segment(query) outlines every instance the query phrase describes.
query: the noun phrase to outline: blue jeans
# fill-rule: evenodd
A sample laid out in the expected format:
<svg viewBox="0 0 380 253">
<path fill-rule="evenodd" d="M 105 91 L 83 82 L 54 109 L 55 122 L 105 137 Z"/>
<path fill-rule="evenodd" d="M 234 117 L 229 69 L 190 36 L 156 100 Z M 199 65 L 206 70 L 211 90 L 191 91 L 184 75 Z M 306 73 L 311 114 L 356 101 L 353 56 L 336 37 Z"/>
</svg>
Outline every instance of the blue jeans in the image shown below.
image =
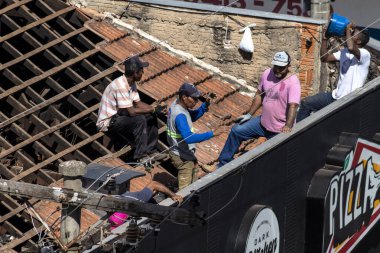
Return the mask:
<svg viewBox="0 0 380 253">
<path fill-rule="evenodd" d="M 269 139 L 278 134 L 273 132 L 267 131 L 261 124 L 261 116 L 257 116 L 242 124 L 235 124 L 232 129 L 218 159 L 219 163 L 217 167 L 220 167 L 229 162 L 233 159 L 234 154 L 237 152 L 240 145 L 242 141 L 248 140 L 253 138 L 264 137 Z"/>
<path fill-rule="evenodd" d="M 297 117 L 296 122 L 298 122 L 309 116 L 311 113 L 319 110 L 330 104 L 336 100 L 332 97 L 332 93 L 330 92 L 326 92 L 328 93 L 320 93 L 313 96 L 307 97 L 301 101 L 301 104 L 297 114 Z"/>
</svg>

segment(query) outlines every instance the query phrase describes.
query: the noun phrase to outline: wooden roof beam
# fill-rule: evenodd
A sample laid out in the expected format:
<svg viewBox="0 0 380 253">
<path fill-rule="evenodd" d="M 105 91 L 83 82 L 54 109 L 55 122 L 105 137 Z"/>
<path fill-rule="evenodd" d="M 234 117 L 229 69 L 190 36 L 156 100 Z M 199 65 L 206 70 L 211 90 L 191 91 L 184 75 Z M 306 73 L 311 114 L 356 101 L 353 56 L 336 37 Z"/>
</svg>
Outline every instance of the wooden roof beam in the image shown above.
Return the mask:
<svg viewBox="0 0 380 253">
<path fill-rule="evenodd" d="M 67 13 L 76 9 L 75 8 L 74 6 L 70 6 L 66 8 L 56 12 L 53 14 L 39 20 L 31 23 L 6 35 L 1 37 L 0 38 L 0 43 L 5 41 L 30 29 L 33 28 L 53 19 L 54 19 L 59 16 Z"/>
<path fill-rule="evenodd" d="M 51 47 L 56 45 L 64 41 L 77 35 L 86 30 L 88 30 L 84 27 L 81 28 L 76 30 L 59 38 L 39 47 L 25 54 L 18 57 L 13 60 L 8 62 L 1 65 L 0 66 L 0 70 L 2 70 L 16 64 L 41 52 L 50 48 Z"/>
<path fill-rule="evenodd" d="M 98 52 L 100 50 L 98 49 L 95 49 L 88 51 L 77 57 L 66 62 L 65 62 L 61 65 L 53 68 L 45 72 L 39 76 L 34 77 L 15 87 L 11 88 L 0 94 L 0 99 L 2 99 L 12 94 L 36 83 L 52 75 L 57 73 L 70 66 L 77 63 L 85 58 L 86 58 Z"/>
<path fill-rule="evenodd" d="M 6 13 L 7 12 L 17 8 L 28 3 L 32 1 L 33 0 L 21 0 L 23 1 L 18 1 L 1 9 L 0 10 L 0 16 Z"/>
<path fill-rule="evenodd" d="M 70 94 L 82 89 L 87 86 L 96 81 L 118 70 L 113 66 L 96 75 L 88 79 L 83 82 L 72 87 L 64 92 L 61 93 L 47 100 L 42 104 L 40 104 L 36 105 L 17 115 L 9 119 L 5 120 L 0 123 L 0 128 L 3 128 L 19 119 L 31 114 L 54 103 Z M 4 91 L 0 96 L 1 98 L 1 95 L 5 93 Z"/>
<path fill-rule="evenodd" d="M 80 142 L 67 149 L 66 149 L 47 159 L 33 167 L 19 174 L 15 177 L 10 180 L 14 181 L 18 181 L 32 173 L 55 161 L 67 154 L 76 150 L 98 139 L 104 135 L 104 133 L 102 132 L 98 132 L 98 133 L 94 135 L 87 139 L 83 140 Z"/>
</svg>

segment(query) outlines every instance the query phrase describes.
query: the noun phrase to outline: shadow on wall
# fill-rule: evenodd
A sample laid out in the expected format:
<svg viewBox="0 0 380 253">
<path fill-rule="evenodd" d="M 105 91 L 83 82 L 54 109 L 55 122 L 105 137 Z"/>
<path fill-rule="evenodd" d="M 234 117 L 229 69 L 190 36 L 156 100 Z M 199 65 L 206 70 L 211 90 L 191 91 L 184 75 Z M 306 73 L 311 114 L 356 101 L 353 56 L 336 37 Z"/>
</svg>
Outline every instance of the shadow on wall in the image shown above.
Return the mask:
<svg viewBox="0 0 380 253">
<path fill-rule="evenodd" d="M 240 54 L 244 60 L 252 60 L 253 56 L 253 53 L 251 53 L 244 51 L 239 48 L 238 50 Z"/>
</svg>

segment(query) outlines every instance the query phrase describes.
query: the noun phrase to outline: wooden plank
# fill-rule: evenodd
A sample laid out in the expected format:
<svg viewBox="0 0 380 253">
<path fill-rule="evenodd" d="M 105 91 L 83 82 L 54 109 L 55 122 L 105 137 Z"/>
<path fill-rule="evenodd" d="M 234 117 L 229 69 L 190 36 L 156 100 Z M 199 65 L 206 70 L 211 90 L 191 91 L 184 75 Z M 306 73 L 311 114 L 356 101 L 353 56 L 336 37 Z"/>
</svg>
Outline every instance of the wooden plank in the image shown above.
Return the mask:
<svg viewBox="0 0 380 253">
<path fill-rule="evenodd" d="M 20 205 L 16 208 L 13 208 L 11 212 L 8 213 L 1 216 L 0 217 L 0 223 L 2 223 L 7 220 L 21 212 L 25 209 L 26 209 L 25 205 Z M 38 202 L 40 200 L 33 198 L 35 199 L 30 199 L 29 202 L 32 205 Z M 10 196 L 6 194 L 2 194 L 2 195 L 7 196 L 10 198 Z"/>
<path fill-rule="evenodd" d="M 2 247 L 0 248 L 0 252 L 11 249 L 30 239 L 38 233 L 33 229 L 32 229 L 25 233 L 24 233 L 22 237 L 13 240 Z M 40 233 L 45 230 L 45 227 L 42 225 L 36 228 L 39 234 Z"/>
<path fill-rule="evenodd" d="M 102 132 L 98 132 L 98 133 L 94 135 L 90 138 L 83 140 L 80 142 L 74 145 L 73 146 L 62 151 L 38 164 L 19 174 L 15 177 L 10 180 L 14 181 L 18 181 L 25 177 L 26 176 L 36 171 L 53 162 L 57 160 L 65 155 L 74 151 L 82 147 L 103 136 L 105 134 Z"/>
<path fill-rule="evenodd" d="M 85 139 L 90 137 L 91 136 L 87 133 L 75 123 L 72 123 L 70 126 L 71 130 L 80 137 L 80 138 Z M 94 147 L 98 152 L 103 154 L 104 155 L 112 153 L 111 151 L 106 148 L 97 141 L 94 141 L 92 145 L 94 145 Z M 67 119 L 57 108 L 53 107 L 52 109 L 55 114 L 63 120 L 65 120 Z M 88 108 L 87 107 L 80 110 L 81 112 L 84 111 L 88 110 Z M 94 112 L 96 109 L 95 110 L 89 113 L 90 115 L 95 114 Z M 93 106 L 99 108 L 99 104 L 97 104 Z"/>
<path fill-rule="evenodd" d="M 31 23 L 27 25 L 4 36 L 0 37 L 0 43 L 5 41 L 30 29 L 40 25 L 59 16 L 71 11 L 75 10 L 75 6 L 70 6 L 66 8 L 56 12 L 53 14 L 39 20 Z"/>
<path fill-rule="evenodd" d="M 68 39 L 88 29 L 84 27 L 81 28 L 76 30 L 59 38 L 37 48 L 17 58 L 5 63 L 0 66 L 0 70 L 2 70 L 20 62 L 37 54 L 44 50 L 48 49 L 49 48 L 62 42 L 63 41 Z"/>
<path fill-rule="evenodd" d="M 41 139 L 41 138 L 58 130 L 61 128 L 70 124 L 90 113 L 98 109 L 99 105 L 95 105 L 91 107 L 74 116 L 73 116 L 65 121 L 58 124 L 35 135 L 16 145 L 9 149 L 3 150 L 0 154 L 0 158 L 3 158 L 8 155 L 24 147 L 37 140 Z"/>
<path fill-rule="evenodd" d="M 63 136 L 57 132 L 53 132 L 52 137 L 47 139 L 49 140 L 45 142 L 52 147 L 52 143 L 55 142 L 59 143 L 59 146 L 55 149 L 57 150 L 61 148 L 64 149 L 71 146 L 71 143 L 66 140 Z M 31 121 L 38 127 L 42 128 L 43 130 L 48 129 L 51 127 L 48 125 L 36 115 L 32 114 L 31 117 Z M 39 103 L 44 103 L 45 101 L 44 99 L 40 97 L 38 93 L 31 89 L 30 88 L 28 93 L 33 99 Z M 79 150 L 75 152 L 77 156 L 77 159 L 81 160 L 88 163 L 92 160 L 89 158 Z M 68 157 L 65 159 L 69 159 L 71 160 L 75 158 L 73 157 Z M 55 107 L 52 108 L 56 109 Z M 55 138 L 56 140 L 53 139 Z"/>
<path fill-rule="evenodd" d="M 39 76 L 34 77 L 19 85 L 11 88 L 5 91 L 4 93 L 0 94 L 0 99 L 2 99 L 33 84 L 37 82 L 66 68 L 98 52 L 100 50 L 96 48 L 96 49 L 91 50 L 86 52 L 75 58 L 63 63 L 62 65 L 53 68 L 45 72 Z"/>
<path fill-rule="evenodd" d="M 104 77 L 116 71 L 117 71 L 113 65 L 112 67 L 111 67 L 96 75 L 88 79 L 81 83 L 76 85 L 57 95 L 47 100 L 42 104 L 40 104 L 33 106 L 33 107 L 26 110 L 19 114 L 0 123 L 0 129 L 24 117 L 33 113 L 54 103 L 79 90 Z"/>
<path fill-rule="evenodd" d="M 26 164 L 26 167 L 30 167 L 35 165 L 32 161 L 21 152 L 20 151 L 16 151 L 16 156 L 24 163 L 22 164 Z M 12 146 L 9 142 L 2 137 L 0 137 L 0 144 L 2 147 L 11 148 Z M 0 166 L 4 166 L 2 169 L 10 171 L 3 165 L 4 164 L 0 164 Z M 12 174 L 8 174 L 12 177 L 14 176 L 13 172 Z"/>
<path fill-rule="evenodd" d="M 28 87 L 26 91 L 36 102 L 40 103 L 44 103 L 46 101 L 41 97 L 33 90 Z M 66 144 L 64 148 L 70 147 L 72 145 L 71 144 L 67 142 L 67 140 L 60 136 L 58 133 L 54 132 L 53 135 L 59 140 L 60 140 L 61 145 Z M 90 160 L 86 155 L 79 151 L 75 151 L 79 157 L 78 159 L 82 160 L 88 163 L 91 162 L 91 158 Z M 105 152 L 102 154 L 108 154 L 111 152 L 100 144 L 97 140 L 94 144 L 95 146 L 96 144 L 96 148 Z M 37 66 L 32 63 L 30 63 L 30 69 L 34 71 L 36 75 L 42 74 L 43 72 Z M 76 98 L 72 95 L 70 95 L 70 98 L 75 99 L 73 100 L 80 104 L 79 108 L 79 112 L 87 109 L 87 107 L 83 104 Z M 81 131 L 79 133 L 82 139 L 90 137 L 85 132 L 74 124 L 73 126 L 77 131 Z M 34 117 L 33 120 L 38 122 L 35 124 L 44 125 L 44 122 L 39 119 L 38 117 Z M 49 77 L 50 81 L 56 84 L 54 87 L 58 87 L 61 88 L 61 92 L 65 90 L 64 89 L 60 87 L 60 85 L 54 81 L 54 80 Z M 52 110 L 56 110 L 57 115 L 61 113 L 54 108 Z M 83 80 L 79 75 L 78 78 L 83 81 Z M 44 128 L 48 128 L 48 126 L 43 126 Z M 19 111 L 23 111 L 26 109 L 22 108 L 23 109 Z M 95 119 L 97 116 L 94 114 Z"/>
<path fill-rule="evenodd" d="M 23 129 L 23 128 L 16 124 L 12 124 L 11 128 L 14 133 L 20 137 L 24 139 L 28 139 L 32 137 L 28 132 Z M 45 156 L 50 157 L 54 155 L 54 153 L 43 145 L 41 142 L 37 141 L 33 144 L 35 144 L 35 146 L 38 150 L 40 152 Z M 12 98 L 13 102 L 12 104 L 17 104 L 20 106 L 22 106 L 18 101 L 11 96 L 10 98 Z"/>
<path fill-rule="evenodd" d="M 37 185 L 0 179 L 0 192 L 7 193 L 20 197 L 24 197 L 28 198 L 33 197 L 70 205 L 79 205 L 85 208 L 94 208 L 101 210 L 112 212 L 119 211 L 124 211 L 133 216 L 154 218 L 159 219 L 163 219 L 169 216 L 174 221 L 194 225 L 202 225 L 203 221 L 202 217 L 192 210 L 169 206 L 164 206 L 148 203 L 143 203 L 139 201 L 106 194 L 91 192 L 76 191 L 64 188 L 60 189 Z"/>
<path fill-rule="evenodd" d="M 26 168 L 27 168 L 31 167 L 35 165 L 29 158 L 24 155 L 21 151 L 17 150 L 16 152 L 17 158 L 19 158 L 24 164 Z M 55 180 L 54 179 L 50 177 L 51 176 L 45 173 L 47 172 L 42 171 L 41 173 L 44 180 L 49 183 L 55 182 Z M 6 140 L 1 137 L 0 138 L 0 142 L 2 147 L 7 148 L 7 149 L 12 148 L 12 145 Z M 6 171 L 9 171 L 5 166 L 1 165 L 1 170 L 4 170 L 4 176 L 7 175 L 11 177 L 15 176 L 13 175 L 15 174 L 8 172 L 7 174 Z M 6 120 L 7 118 L 4 114 L 0 113 L 0 120 Z M 9 97 L 9 99 L 14 99 L 13 97 Z M 2 90 L 1 88 L 0 91 Z"/>
<path fill-rule="evenodd" d="M 60 145 L 53 151 L 56 152 L 71 147 L 71 143 L 62 136 L 57 132 L 53 132 L 53 137 L 50 138 L 54 141 L 54 137 L 56 139 L 55 141 Z M 31 116 L 34 123 L 44 129 L 48 129 L 51 127 L 46 124 L 39 118 L 33 114 Z M 78 150 L 75 151 L 77 157 L 75 158 L 81 160 L 87 163 L 91 162 L 91 159 L 82 152 Z M 64 160 L 71 159 L 69 160 L 75 159 L 73 155 L 69 157 Z M 38 141 L 34 142 L 37 143 L 41 143 Z"/>
<path fill-rule="evenodd" d="M 5 7 L 5 8 L 0 9 L 0 16 L 5 13 L 18 7 L 27 3 L 31 2 L 33 0 L 21 0 L 23 1 L 19 1 L 14 3 L 10 5 Z"/>
<path fill-rule="evenodd" d="M 18 237 L 20 237 L 24 234 L 10 222 L 9 221 L 5 221 L 2 225 L 3 226 L 7 229 L 6 230 L 10 232 L 10 234 L 15 235 L 16 239 Z"/>
</svg>

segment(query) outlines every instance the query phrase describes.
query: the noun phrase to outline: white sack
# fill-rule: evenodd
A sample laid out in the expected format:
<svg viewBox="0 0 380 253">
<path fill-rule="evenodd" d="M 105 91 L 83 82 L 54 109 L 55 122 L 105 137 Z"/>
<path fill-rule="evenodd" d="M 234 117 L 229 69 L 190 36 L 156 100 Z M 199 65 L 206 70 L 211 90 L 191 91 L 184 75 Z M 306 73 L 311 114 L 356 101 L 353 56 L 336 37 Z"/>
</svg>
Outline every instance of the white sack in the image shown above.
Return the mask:
<svg viewBox="0 0 380 253">
<path fill-rule="evenodd" d="M 254 47 L 251 33 L 251 29 L 247 27 L 244 32 L 242 39 L 240 43 L 239 48 L 244 51 L 249 53 L 253 53 L 254 51 Z"/>
</svg>

